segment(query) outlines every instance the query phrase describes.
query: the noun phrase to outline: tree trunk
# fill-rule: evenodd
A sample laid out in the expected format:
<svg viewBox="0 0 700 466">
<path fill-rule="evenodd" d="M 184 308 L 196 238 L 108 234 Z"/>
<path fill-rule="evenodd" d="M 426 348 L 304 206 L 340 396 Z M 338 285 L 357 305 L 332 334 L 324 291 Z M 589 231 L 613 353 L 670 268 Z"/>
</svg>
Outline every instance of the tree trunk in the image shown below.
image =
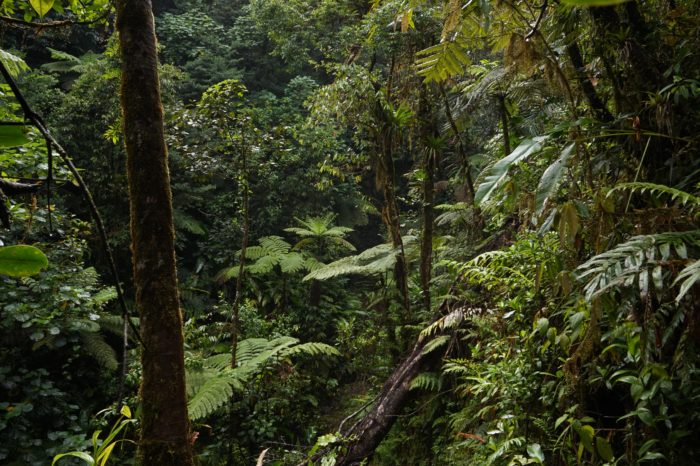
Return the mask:
<svg viewBox="0 0 700 466">
<path fill-rule="evenodd" d="M 344 437 L 353 439 L 347 448 L 347 452 L 336 459 L 336 466 L 352 466 L 361 464 L 364 459 L 372 456 L 375 450 L 390 430 L 404 406 L 409 401 L 411 393 L 410 389 L 413 379 L 419 374 L 422 369 L 440 357 L 440 351 L 424 352 L 425 346 L 442 332 L 438 332 L 436 335 L 418 340 L 410 354 L 395 370 L 385 383 L 372 409 L 369 413 L 346 432 L 340 432 Z"/>
<path fill-rule="evenodd" d="M 121 53 L 121 99 L 126 150 L 130 205 L 134 282 L 136 290 L 136 305 L 140 314 L 141 333 L 144 345 L 142 356 L 141 410 L 141 436 L 139 444 L 140 464 L 151 466 L 193 466 L 185 386 L 182 316 L 179 306 L 172 213 L 172 204 L 158 75 L 155 31 L 150 0 L 119 0 L 117 4 L 117 23 Z"/>
</svg>

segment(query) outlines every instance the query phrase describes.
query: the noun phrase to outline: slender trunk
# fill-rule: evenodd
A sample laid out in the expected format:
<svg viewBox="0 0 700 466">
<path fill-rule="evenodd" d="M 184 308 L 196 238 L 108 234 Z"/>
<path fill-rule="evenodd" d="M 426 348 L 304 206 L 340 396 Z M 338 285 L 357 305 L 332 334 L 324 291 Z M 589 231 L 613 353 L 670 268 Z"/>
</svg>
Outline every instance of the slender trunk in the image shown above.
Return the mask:
<svg viewBox="0 0 700 466">
<path fill-rule="evenodd" d="M 430 315 L 431 307 L 430 282 L 432 265 L 433 247 L 432 243 L 433 237 L 434 205 L 433 207 L 434 195 L 434 185 L 435 157 L 436 155 L 432 149 L 426 148 L 424 156 L 423 165 L 425 173 L 425 177 L 423 183 L 423 195 L 422 218 L 423 224 L 422 228 L 421 241 L 420 275 L 423 307 L 426 315 Z"/>
<path fill-rule="evenodd" d="M 597 119 L 603 122 L 609 122 L 613 120 L 612 115 L 598 95 L 590 79 L 585 72 L 585 66 L 579 46 L 576 42 L 573 42 L 566 47 L 567 53 L 575 71 L 576 79 Z"/>
<path fill-rule="evenodd" d="M 442 83 L 439 88 L 444 101 L 446 116 L 453 134 L 457 141 L 458 154 L 462 163 L 465 174 L 466 185 L 470 203 L 474 203 L 475 193 L 475 189 L 471 173 L 471 166 L 468 157 L 466 153 L 466 149 L 450 107 L 449 99 Z"/>
<path fill-rule="evenodd" d="M 119 0 L 117 4 L 117 26 L 119 33 L 122 79 L 121 96 L 126 150 L 130 205 L 134 282 L 144 348 L 142 355 L 141 414 L 141 436 L 139 444 L 140 464 L 152 466 L 193 466 L 191 439 L 186 400 L 182 320 L 178 296 L 171 195 L 159 84 L 155 30 L 150 0 Z"/>
<path fill-rule="evenodd" d="M 499 103 L 499 110 L 501 118 L 504 150 L 505 157 L 511 153 L 510 139 L 507 108 L 505 102 L 505 94 L 500 94 L 497 96 Z"/>
<path fill-rule="evenodd" d="M 237 362 L 237 349 L 240 330 L 239 316 L 242 298 L 246 259 L 246 254 L 249 241 L 249 229 L 250 225 L 249 210 L 249 189 L 248 185 L 247 148 L 243 147 L 241 173 L 243 189 L 243 207 L 242 211 L 243 219 L 243 227 L 239 271 L 236 282 L 236 294 L 234 300 L 232 314 L 231 347 L 231 367 L 235 369 Z"/>
<path fill-rule="evenodd" d="M 395 192 L 394 177 L 394 168 L 392 152 L 392 139 L 389 135 L 383 143 L 383 152 L 380 157 L 381 157 L 382 184 L 385 203 L 383 218 L 388 230 L 393 246 L 399 250 L 394 268 L 394 277 L 398 291 L 401 296 L 402 304 L 404 308 L 404 320 L 407 321 L 410 315 L 410 307 L 408 287 L 408 272 L 403 241 L 400 224 L 400 217 L 398 205 Z"/>
<path fill-rule="evenodd" d="M 431 309 L 431 303 L 430 284 L 432 267 L 433 249 L 434 196 L 435 178 L 438 150 L 437 146 L 439 135 L 430 99 L 427 94 L 427 88 L 421 87 L 420 104 L 421 119 L 420 123 L 421 141 L 423 146 L 422 167 L 424 174 L 422 186 L 423 195 L 422 210 L 422 221 L 420 267 L 420 275 L 422 306 L 426 315 L 430 315 Z"/>
</svg>

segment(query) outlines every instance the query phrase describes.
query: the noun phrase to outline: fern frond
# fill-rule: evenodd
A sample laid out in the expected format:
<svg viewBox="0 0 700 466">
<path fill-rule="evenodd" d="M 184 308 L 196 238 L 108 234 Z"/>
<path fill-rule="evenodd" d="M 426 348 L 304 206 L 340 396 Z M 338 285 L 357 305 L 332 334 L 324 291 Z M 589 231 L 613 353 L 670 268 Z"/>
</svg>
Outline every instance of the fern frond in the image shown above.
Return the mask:
<svg viewBox="0 0 700 466">
<path fill-rule="evenodd" d="M 202 384 L 188 403 L 188 411 L 190 419 L 195 420 L 208 416 L 222 406 L 231 399 L 234 390 L 242 390 L 242 383 L 235 377 L 231 371 L 227 371 L 219 373 L 215 376 L 208 379 Z"/>
<path fill-rule="evenodd" d="M 287 273 L 291 274 L 307 269 L 307 263 L 306 259 L 302 254 L 298 253 L 291 252 L 291 253 L 286 254 L 280 258 L 279 265 L 282 273 Z"/>
<path fill-rule="evenodd" d="M 680 283 L 680 290 L 675 300 L 678 304 L 688 292 L 694 284 L 700 281 L 700 260 L 696 260 L 682 270 L 677 277 L 673 284 L 674 286 Z"/>
<path fill-rule="evenodd" d="M 421 340 L 446 330 L 454 328 L 460 325 L 464 318 L 464 308 L 459 308 L 437 320 L 420 332 L 419 339 Z"/>
<path fill-rule="evenodd" d="M 670 258 L 672 248 L 680 259 L 687 259 L 687 245 L 700 246 L 700 229 L 686 232 L 670 232 L 651 235 L 636 236 L 610 250 L 593 257 L 577 268 L 577 279 L 587 281 L 584 288 L 586 299 L 590 300 L 610 290 L 620 287 L 632 286 L 637 283 L 642 294 L 646 296 L 650 281 L 659 289 L 663 289 L 662 265 Z M 648 278 L 650 271 L 652 279 Z M 691 282 L 686 290 L 690 288 Z"/>
<path fill-rule="evenodd" d="M 464 72 L 464 67 L 470 64 L 471 60 L 465 51 L 468 49 L 468 42 L 466 37 L 462 30 L 462 27 L 458 27 L 449 35 L 452 37 L 445 37 L 440 43 L 422 50 L 417 53 L 416 67 L 419 75 L 423 76 L 426 82 L 441 82 L 452 76 L 458 75 Z"/>
<path fill-rule="evenodd" d="M 291 245 L 282 238 L 278 236 L 266 236 L 268 237 L 263 237 L 258 240 L 259 244 L 267 251 L 267 254 L 271 254 L 274 253 L 279 255 L 288 253 L 291 249 Z"/>
<path fill-rule="evenodd" d="M 117 298 L 117 293 L 115 287 L 108 287 L 102 289 L 96 293 L 92 296 L 92 300 L 95 304 L 99 306 L 103 305 L 112 300 Z"/>
<path fill-rule="evenodd" d="M 430 372 L 425 372 L 417 375 L 412 381 L 410 386 L 410 390 L 424 390 L 430 392 L 439 392 L 442 387 L 442 380 L 439 374 L 434 373 Z"/>
<path fill-rule="evenodd" d="M 445 335 L 437 337 L 427 343 L 423 349 L 421 354 L 427 354 L 433 351 L 442 347 L 449 342 L 451 336 Z"/>
<path fill-rule="evenodd" d="M 306 343 L 300 344 L 287 348 L 280 352 L 280 357 L 292 357 L 302 355 L 307 355 L 317 357 L 336 357 L 341 355 L 339 351 L 332 346 L 323 343 L 315 342 L 308 342 Z"/>
<path fill-rule="evenodd" d="M 609 197 L 615 192 L 623 190 L 629 191 L 632 193 L 637 192 L 642 193 L 647 192 L 658 195 L 666 195 L 671 197 L 671 200 L 676 200 L 683 205 L 689 205 L 693 208 L 697 208 L 700 207 L 700 197 L 694 195 L 687 192 L 663 185 L 643 182 L 631 182 L 617 185 L 610 190 L 607 195 Z"/>
<path fill-rule="evenodd" d="M 93 332 L 88 332 L 82 331 L 80 335 L 85 352 L 91 357 L 97 361 L 100 366 L 110 371 L 115 371 L 118 367 L 118 362 L 116 353 L 112 347 L 105 341 L 101 334 Z"/>
<path fill-rule="evenodd" d="M 204 235 L 206 231 L 203 224 L 184 212 L 174 208 L 173 213 L 173 222 L 177 230 L 183 230 L 195 235 Z"/>
</svg>

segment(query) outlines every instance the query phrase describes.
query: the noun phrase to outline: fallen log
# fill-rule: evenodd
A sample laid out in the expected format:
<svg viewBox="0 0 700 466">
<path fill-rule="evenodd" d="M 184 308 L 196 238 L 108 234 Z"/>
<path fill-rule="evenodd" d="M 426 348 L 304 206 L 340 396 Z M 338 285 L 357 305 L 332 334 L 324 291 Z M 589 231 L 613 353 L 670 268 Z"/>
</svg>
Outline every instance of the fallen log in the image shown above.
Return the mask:
<svg viewBox="0 0 700 466">
<path fill-rule="evenodd" d="M 342 437 L 350 440 L 346 447 L 345 452 L 340 454 L 336 459 L 336 466 L 352 466 L 359 465 L 363 460 L 372 456 L 374 452 L 391 428 L 411 396 L 411 385 L 413 380 L 423 369 L 439 360 L 442 352 L 436 351 L 425 351 L 428 344 L 437 338 L 445 334 L 447 330 L 454 328 L 460 324 L 464 318 L 464 308 L 459 308 L 433 323 L 419 337 L 410 354 L 395 370 L 385 383 L 370 411 L 361 419 L 345 432 L 341 430 Z"/>
</svg>

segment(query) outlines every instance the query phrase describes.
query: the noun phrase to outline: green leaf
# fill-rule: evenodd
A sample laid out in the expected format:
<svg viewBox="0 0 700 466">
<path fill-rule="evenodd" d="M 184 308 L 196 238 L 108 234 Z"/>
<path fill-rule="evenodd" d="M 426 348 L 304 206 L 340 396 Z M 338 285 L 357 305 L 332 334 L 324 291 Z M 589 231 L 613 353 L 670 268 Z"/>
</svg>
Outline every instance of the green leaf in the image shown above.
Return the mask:
<svg viewBox="0 0 700 466">
<path fill-rule="evenodd" d="M 17 56 L 0 49 L 0 61 L 6 68 L 9 73 L 12 77 L 17 77 L 21 71 L 29 71 L 29 66 L 22 59 Z"/>
<path fill-rule="evenodd" d="M 543 209 L 547 200 L 553 195 L 560 183 L 562 177 L 566 170 L 568 162 L 572 155 L 575 145 L 573 142 L 563 150 L 559 158 L 546 169 L 541 178 L 536 192 L 535 201 L 535 215 L 539 216 Z"/>
<path fill-rule="evenodd" d="M 7 275 L 13 277 L 23 277 L 38 274 L 40 271 L 48 266 L 48 260 L 42 251 L 32 246 L 22 245 L 12 246 L 0 247 L 0 274 Z"/>
<path fill-rule="evenodd" d="M 584 7 L 598 7 L 611 6 L 620 4 L 625 3 L 630 0 L 562 0 L 562 3 L 573 6 Z"/>
<path fill-rule="evenodd" d="M 529 457 L 534 459 L 538 461 L 538 464 L 544 464 L 545 457 L 540 445 L 541 444 L 536 443 L 528 445 L 527 450 Z"/>
<path fill-rule="evenodd" d="M 121 408 L 120 413 L 121 414 L 128 419 L 131 419 L 132 415 L 131 411 L 128 405 L 125 405 Z"/>
<path fill-rule="evenodd" d="M 526 139 L 507 156 L 488 168 L 480 175 L 484 180 L 478 187 L 475 196 L 475 203 L 480 204 L 486 203 L 502 184 L 507 176 L 510 166 L 524 160 L 534 153 L 539 152 L 542 148 L 542 144 L 548 137 L 542 136 L 531 139 Z"/>
<path fill-rule="evenodd" d="M 0 147 L 12 147 L 24 145 L 30 142 L 25 133 L 25 130 L 23 126 L 7 125 L 0 125 Z"/>
<path fill-rule="evenodd" d="M 54 4 L 54 0 L 29 0 L 32 7 L 38 14 L 41 17 L 45 16 L 52 8 Z"/>
<path fill-rule="evenodd" d="M 56 455 L 52 462 L 52 466 L 58 462 L 61 458 L 69 456 L 76 457 L 84 461 L 91 466 L 95 464 L 95 461 L 92 456 L 84 452 L 72 451 L 74 452 L 70 452 Z"/>
<path fill-rule="evenodd" d="M 611 446 L 607 440 L 602 437 L 596 437 L 596 449 L 599 455 L 603 460 L 608 461 L 612 461 L 614 457 L 613 451 Z"/>
</svg>

